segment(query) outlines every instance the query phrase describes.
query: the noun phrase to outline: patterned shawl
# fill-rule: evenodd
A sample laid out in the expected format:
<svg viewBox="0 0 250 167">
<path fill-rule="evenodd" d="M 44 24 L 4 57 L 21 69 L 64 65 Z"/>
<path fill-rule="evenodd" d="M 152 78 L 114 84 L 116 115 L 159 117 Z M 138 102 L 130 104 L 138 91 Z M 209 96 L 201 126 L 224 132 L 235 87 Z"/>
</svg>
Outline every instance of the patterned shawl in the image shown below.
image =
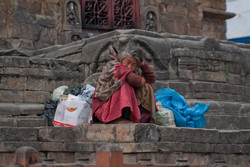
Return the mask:
<svg viewBox="0 0 250 167">
<path fill-rule="evenodd" d="M 98 98 L 104 101 L 106 101 L 112 96 L 114 92 L 120 88 L 125 81 L 126 79 L 127 74 L 128 74 L 133 71 L 129 68 L 128 67 L 122 66 L 120 62 L 116 60 L 114 60 L 109 62 L 108 62 L 103 69 L 98 81 L 98 84 L 97 84 L 94 97 Z"/>
</svg>

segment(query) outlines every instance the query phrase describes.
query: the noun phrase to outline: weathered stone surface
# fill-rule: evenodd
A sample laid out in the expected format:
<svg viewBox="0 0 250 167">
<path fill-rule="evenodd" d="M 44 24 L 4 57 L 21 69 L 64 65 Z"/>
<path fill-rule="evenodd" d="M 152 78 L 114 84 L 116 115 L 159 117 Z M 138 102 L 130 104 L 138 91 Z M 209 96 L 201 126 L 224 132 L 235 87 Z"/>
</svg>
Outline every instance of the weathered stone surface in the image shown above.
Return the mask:
<svg viewBox="0 0 250 167">
<path fill-rule="evenodd" d="M 115 125 L 113 124 L 108 125 L 104 124 L 94 124 L 90 126 L 89 125 L 88 130 L 86 135 L 86 139 L 90 141 L 109 142 L 115 141 Z"/>
<path fill-rule="evenodd" d="M 25 77 L 14 76 L 11 76 L 7 77 L 1 77 L 0 88 L 0 89 L 11 90 L 26 90 L 27 88 L 27 78 Z"/>
<path fill-rule="evenodd" d="M 18 76 L 22 74 L 22 68 L 16 67 L 2 67 L 0 70 L 0 74 L 7 75 L 18 75 Z"/>
<path fill-rule="evenodd" d="M 27 57 L 9 56 L 0 56 L 0 61 L 2 65 L 2 66 L 7 67 L 29 67 L 30 63 L 29 65 L 29 59 Z"/>
<path fill-rule="evenodd" d="M 0 117 L 0 126 L 3 127 L 7 127 L 5 126 L 10 127 L 17 127 L 17 123 L 15 118 L 9 117 Z"/>
<path fill-rule="evenodd" d="M 116 127 L 116 133 L 115 131 L 116 137 L 116 141 L 119 142 L 133 142 L 134 140 L 134 138 L 135 126 L 136 128 L 135 124 L 130 124 L 126 125 L 125 123 L 125 125 L 117 124 Z"/>
<path fill-rule="evenodd" d="M 157 150 L 157 145 L 155 143 L 151 142 L 145 142 L 141 143 L 118 143 L 117 146 L 119 146 L 122 150 L 125 153 L 129 153 L 136 152 L 140 153 L 141 152 L 157 152 L 158 148 Z"/>
<path fill-rule="evenodd" d="M 44 110 L 44 104 L 29 104 L 25 103 L 27 104 L 21 104 L 17 105 L 20 106 L 22 116 L 23 115 L 31 115 L 33 114 L 38 115 L 42 115 Z"/>
<path fill-rule="evenodd" d="M 160 140 L 161 136 L 161 135 L 158 130 L 157 126 L 153 124 L 138 124 L 135 128 L 135 133 L 134 131 L 135 135 L 134 133 L 135 141 L 138 142 L 147 142 L 149 141 L 154 142 L 158 142 Z"/>
<path fill-rule="evenodd" d="M 44 103 L 47 99 L 51 99 L 51 94 L 49 92 L 39 91 L 25 91 L 24 94 L 25 100 L 26 102 L 37 103 Z"/>
<path fill-rule="evenodd" d="M 76 129 L 71 127 L 43 127 L 38 129 L 38 139 L 39 141 L 52 142 L 70 142 L 74 142 L 76 139 Z"/>
<path fill-rule="evenodd" d="M 71 163 L 75 162 L 75 157 L 74 153 L 68 152 L 69 153 L 61 152 L 49 152 L 47 156 L 47 158 L 51 159 L 55 159 L 56 161 L 56 163 Z"/>
<path fill-rule="evenodd" d="M 6 103 L 13 102 L 11 103 L 19 102 L 23 102 L 24 100 L 24 93 L 22 91 L 12 90 L 1 90 L 0 93 L 0 102 L 8 102 Z"/>
<path fill-rule="evenodd" d="M 35 127 L 46 126 L 46 122 L 41 119 L 41 117 L 36 118 L 32 117 L 34 118 L 30 117 L 32 118 L 16 118 L 17 126 L 20 127 Z"/>
<path fill-rule="evenodd" d="M 37 141 L 37 136 L 38 132 L 37 129 L 33 128 L 14 128 L 0 127 L 0 131 L 2 135 L 1 134 L 0 141 L 19 141 L 17 142 L 24 141 L 28 142 L 33 141 Z"/>
<path fill-rule="evenodd" d="M 234 117 L 236 116 L 230 116 L 218 115 L 214 116 L 210 115 L 206 115 L 207 125 L 206 124 L 205 128 L 214 129 L 212 128 L 221 129 L 249 129 L 250 125 L 250 122 L 249 117 L 244 116 L 240 116 Z M 220 122 L 223 120 L 223 123 Z"/>
</svg>

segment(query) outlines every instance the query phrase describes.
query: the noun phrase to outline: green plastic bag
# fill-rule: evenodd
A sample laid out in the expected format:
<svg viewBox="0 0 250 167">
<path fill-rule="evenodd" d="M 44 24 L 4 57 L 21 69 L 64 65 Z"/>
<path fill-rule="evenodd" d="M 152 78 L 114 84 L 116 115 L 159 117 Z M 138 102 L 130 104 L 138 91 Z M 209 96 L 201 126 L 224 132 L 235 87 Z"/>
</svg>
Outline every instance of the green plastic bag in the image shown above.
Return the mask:
<svg viewBox="0 0 250 167">
<path fill-rule="evenodd" d="M 172 127 L 176 127 L 175 122 L 174 115 L 172 111 L 168 109 L 162 107 L 162 105 L 160 101 L 159 101 L 156 103 L 158 110 L 156 113 L 156 119 L 155 123 L 158 125 L 162 125 Z"/>
</svg>

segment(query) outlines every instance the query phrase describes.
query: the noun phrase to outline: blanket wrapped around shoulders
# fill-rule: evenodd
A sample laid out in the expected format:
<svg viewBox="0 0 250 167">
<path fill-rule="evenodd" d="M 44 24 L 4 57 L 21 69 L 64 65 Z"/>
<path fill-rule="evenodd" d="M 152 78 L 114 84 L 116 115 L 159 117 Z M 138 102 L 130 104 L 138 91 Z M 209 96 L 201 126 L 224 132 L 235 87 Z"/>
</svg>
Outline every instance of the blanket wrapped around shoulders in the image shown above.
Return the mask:
<svg viewBox="0 0 250 167">
<path fill-rule="evenodd" d="M 116 60 L 115 60 L 108 62 L 104 68 L 103 69 L 98 81 L 98 84 L 97 84 L 94 97 L 101 99 L 101 100 L 106 101 L 113 95 L 113 93 L 117 91 L 125 81 L 126 79 L 127 74 L 128 74 L 133 71 L 129 68 L 128 67 L 122 66 L 120 62 Z"/>
</svg>

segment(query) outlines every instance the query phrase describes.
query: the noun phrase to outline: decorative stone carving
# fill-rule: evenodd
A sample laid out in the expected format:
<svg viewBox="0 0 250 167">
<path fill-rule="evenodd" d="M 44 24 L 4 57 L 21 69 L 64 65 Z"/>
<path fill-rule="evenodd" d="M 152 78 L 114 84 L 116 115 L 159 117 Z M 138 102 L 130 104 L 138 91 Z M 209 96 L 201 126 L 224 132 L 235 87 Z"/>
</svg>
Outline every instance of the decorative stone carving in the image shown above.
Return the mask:
<svg viewBox="0 0 250 167">
<path fill-rule="evenodd" d="M 147 13 L 146 26 L 146 30 L 151 31 L 157 31 L 157 20 L 156 16 L 154 12 L 151 11 Z"/>
<path fill-rule="evenodd" d="M 72 25 L 79 24 L 79 19 L 78 12 L 79 8 L 78 7 L 74 2 L 71 1 L 70 0 L 66 6 L 66 15 L 67 23 L 70 24 L 74 24 Z"/>
<path fill-rule="evenodd" d="M 82 28 L 81 10 L 81 6 L 79 1 L 77 0 L 64 0 L 63 7 L 63 12 L 62 29 L 65 30 L 76 30 L 80 31 Z"/>
<path fill-rule="evenodd" d="M 158 20 L 159 18 L 159 13 L 158 9 L 154 6 L 148 5 L 150 6 L 145 7 L 143 11 L 142 12 L 143 17 L 141 17 L 140 21 L 142 26 L 141 28 L 146 30 L 151 31 L 159 32 L 160 30 L 160 24 Z"/>
</svg>

